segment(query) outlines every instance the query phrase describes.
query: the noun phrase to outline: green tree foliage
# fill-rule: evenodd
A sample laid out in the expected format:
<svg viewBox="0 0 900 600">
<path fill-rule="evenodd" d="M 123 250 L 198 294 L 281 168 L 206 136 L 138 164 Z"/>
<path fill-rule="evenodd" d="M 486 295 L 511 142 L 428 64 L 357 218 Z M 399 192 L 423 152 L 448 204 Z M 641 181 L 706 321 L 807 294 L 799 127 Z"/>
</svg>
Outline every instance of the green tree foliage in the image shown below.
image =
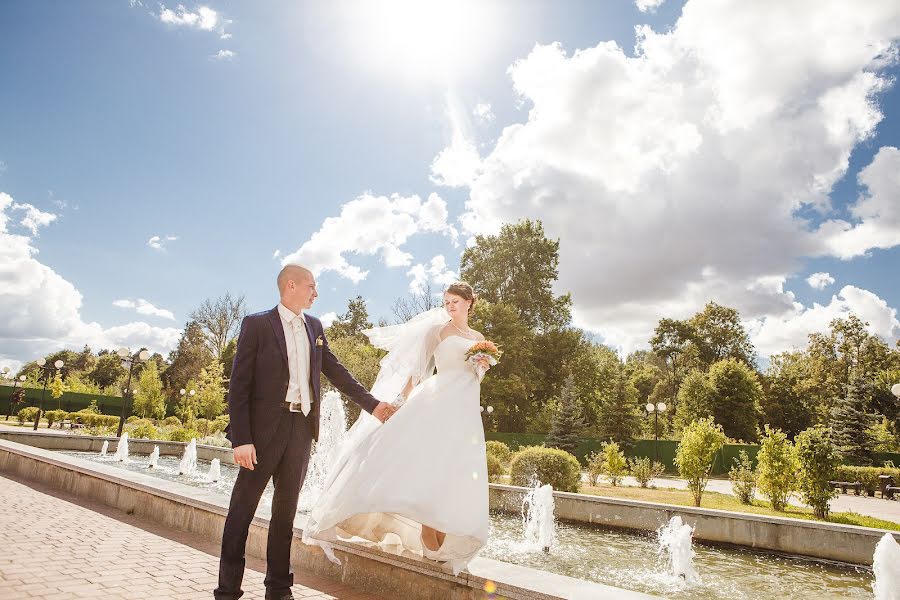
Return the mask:
<svg viewBox="0 0 900 600">
<path fill-rule="evenodd" d="M 189 380 L 186 384 L 185 391 L 183 395 L 179 393 L 177 398 L 176 411 L 177 416 L 179 417 L 185 428 L 193 428 L 194 422 L 198 415 L 199 411 L 199 405 L 196 393 L 197 385 L 193 380 Z"/>
<path fill-rule="evenodd" d="M 189 381 L 198 379 L 201 370 L 213 360 L 214 356 L 207 345 L 207 340 L 202 327 L 198 322 L 190 321 L 186 325 L 176 349 L 170 353 L 169 358 L 170 365 L 163 374 L 163 381 L 169 397 L 175 397 L 181 388 L 186 388 Z"/>
<path fill-rule="evenodd" d="M 745 363 L 733 358 L 727 358 L 711 365 L 708 377 L 712 393 L 713 414 L 717 423 L 721 423 L 727 436 L 734 439 L 748 441 L 756 441 L 760 399 L 762 395 L 762 389 L 755 372 Z"/>
<path fill-rule="evenodd" d="M 596 429 L 601 439 L 611 440 L 623 445 L 630 445 L 640 432 L 642 415 L 639 402 L 639 393 L 627 376 L 623 365 L 617 363 L 617 368 L 610 381 L 611 385 L 602 391 Z"/>
<path fill-rule="evenodd" d="M 689 322 L 663 318 L 659 322 L 650 341 L 651 348 L 656 355 L 663 360 L 667 366 L 668 393 L 665 397 L 672 406 L 673 410 L 677 408 L 677 398 L 678 390 L 685 371 L 692 363 L 696 362 L 696 349 L 693 345 L 694 331 Z"/>
<path fill-rule="evenodd" d="M 833 477 L 839 462 L 838 454 L 831 441 L 829 431 L 821 427 L 812 427 L 798 434 L 795 441 L 795 449 L 799 466 L 798 489 L 804 502 L 813 508 L 816 518 L 826 519 L 829 512 L 830 501 L 837 492 L 829 482 Z"/>
<path fill-rule="evenodd" d="M 218 360 L 212 360 L 208 366 L 201 370 L 198 380 L 197 396 L 198 414 L 211 421 L 224 413 L 226 408 L 225 399 L 226 389 L 222 363 Z"/>
<path fill-rule="evenodd" d="M 361 340 L 353 335 L 346 337 L 329 337 L 328 342 L 333 353 L 360 383 L 367 389 L 371 389 L 377 377 L 381 360 L 384 355 L 383 351 L 377 349 L 366 341 Z M 354 421 L 359 415 L 359 407 L 347 398 L 342 396 L 349 421 Z M 333 389 L 329 381 L 323 375 L 321 381 L 324 389 Z"/>
<path fill-rule="evenodd" d="M 694 421 L 703 418 L 713 416 L 713 404 L 714 390 L 706 375 L 698 369 L 693 369 L 685 377 L 678 391 L 678 400 L 674 420 L 674 426 L 676 431 L 682 430 Z"/>
<path fill-rule="evenodd" d="M 348 311 L 338 316 L 325 333 L 329 339 L 345 338 L 350 337 L 362 342 L 366 342 L 368 338 L 361 332 L 373 326 L 369 319 L 368 310 L 365 301 L 360 295 L 348 302 Z"/>
<path fill-rule="evenodd" d="M 116 384 L 119 380 L 127 375 L 127 371 L 121 364 L 121 359 L 114 351 L 102 350 L 99 354 L 96 362 L 94 368 L 89 375 L 89 379 L 95 384 L 101 388 L 108 388 Z"/>
<path fill-rule="evenodd" d="M 559 409 L 554 418 L 551 430 L 546 442 L 547 446 L 558 448 L 572 454 L 576 447 L 580 432 L 583 427 L 583 423 L 578 410 L 574 380 L 574 376 L 569 375 L 566 380 L 558 402 Z"/>
<path fill-rule="evenodd" d="M 792 438 L 815 422 L 816 417 L 814 407 L 810 405 L 806 381 L 809 376 L 809 364 L 804 353 L 795 351 L 782 353 L 771 357 L 769 367 L 762 381 L 764 392 L 761 398 L 761 405 L 763 421 L 786 432 Z"/>
<path fill-rule="evenodd" d="M 734 464 L 729 471 L 729 479 L 732 485 L 732 489 L 735 496 L 742 504 L 748 505 L 752 504 L 754 497 L 756 485 L 756 475 L 753 469 L 751 461 L 748 454 L 745 450 L 741 450 L 738 457 L 734 458 Z"/>
<path fill-rule="evenodd" d="M 533 447 L 526 447 L 521 449 L 513 455 L 510 469 L 511 485 L 531 487 L 537 484 L 553 486 L 553 490 L 573 492 L 577 492 L 580 484 L 580 465 L 576 457 L 564 451 L 555 448 Z"/>
<path fill-rule="evenodd" d="M 624 454 L 617 443 L 613 442 L 603 442 L 600 453 L 602 457 L 601 468 L 602 473 L 610 482 L 614 486 L 618 485 L 627 472 L 627 462 Z"/>
<path fill-rule="evenodd" d="M 792 443 L 783 431 L 770 428 L 767 424 L 760 445 L 760 449 L 757 455 L 757 473 L 759 490 L 768 497 L 774 510 L 782 512 L 785 508 L 790 494 L 796 487 L 797 462 Z"/>
<path fill-rule="evenodd" d="M 852 464 L 868 464 L 871 460 L 873 441 L 870 436 L 870 428 L 877 423 L 875 416 L 868 409 L 872 392 L 872 384 L 861 375 L 852 377 L 847 387 L 846 395 L 835 406 L 832 421 L 833 440 L 841 457 Z"/>
<path fill-rule="evenodd" d="M 737 360 L 752 368 L 755 363 L 754 358 L 755 350 L 744 327 L 741 323 L 739 314 L 737 310 L 714 303 L 709 301 L 702 311 L 696 314 L 689 322 L 693 332 L 692 339 L 697 348 L 699 362 L 707 367 L 725 359 L 730 358 Z"/>
<path fill-rule="evenodd" d="M 675 463 L 682 478 L 686 479 L 696 506 L 700 506 L 703 493 L 708 482 L 714 458 L 717 453 L 725 445 L 726 437 L 720 425 L 715 424 L 711 418 L 705 418 L 693 422 L 684 429 L 676 452 Z"/>
<path fill-rule="evenodd" d="M 61 398 L 64 392 L 67 391 L 67 387 L 62 378 L 60 371 L 56 371 L 48 387 L 52 398 L 57 399 Z"/>
<path fill-rule="evenodd" d="M 157 364 L 155 361 L 148 361 L 138 377 L 133 396 L 133 412 L 143 418 L 155 418 L 160 419 L 164 417 L 166 411 L 165 396 Z"/>
<path fill-rule="evenodd" d="M 497 236 L 477 236 L 474 245 L 465 250 L 461 259 L 461 277 L 472 285 L 481 298 L 495 304 L 506 304 L 515 308 L 522 322 L 531 329 L 551 330 L 563 327 L 570 322 L 571 299 L 568 294 L 558 297 L 554 296 L 552 287 L 558 275 L 558 256 L 559 242 L 547 239 L 542 224 L 537 221 L 523 220 L 518 223 L 504 225 Z"/>
</svg>

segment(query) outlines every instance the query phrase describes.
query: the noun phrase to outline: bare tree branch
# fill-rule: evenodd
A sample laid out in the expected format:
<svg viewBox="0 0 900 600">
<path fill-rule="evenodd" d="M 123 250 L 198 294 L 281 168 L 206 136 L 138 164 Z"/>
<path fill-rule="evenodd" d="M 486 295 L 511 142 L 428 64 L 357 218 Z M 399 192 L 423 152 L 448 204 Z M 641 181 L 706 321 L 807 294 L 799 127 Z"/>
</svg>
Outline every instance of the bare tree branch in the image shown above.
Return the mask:
<svg viewBox="0 0 900 600">
<path fill-rule="evenodd" d="M 426 311 L 440 306 L 440 302 L 435 295 L 430 284 L 426 284 L 424 289 L 420 292 L 411 294 L 409 297 L 399 298 L 395 301 L 392 307 L 392 311 L 396 319 L 396 323 L 402 323 L 407 321 L 416 315 Z"/>
<path fill-rule="evenodd" d="M 233 297 L 227 292 L 215 300 L 206 299 L 190 316 L 191 320 L 196 321 L 202 328 L 204 339 L 210 351 L 216 359 L 220 359 L 230 341 L 237 336 L 241 322 L 246 315 L 245 296 Z"/>
</svg>

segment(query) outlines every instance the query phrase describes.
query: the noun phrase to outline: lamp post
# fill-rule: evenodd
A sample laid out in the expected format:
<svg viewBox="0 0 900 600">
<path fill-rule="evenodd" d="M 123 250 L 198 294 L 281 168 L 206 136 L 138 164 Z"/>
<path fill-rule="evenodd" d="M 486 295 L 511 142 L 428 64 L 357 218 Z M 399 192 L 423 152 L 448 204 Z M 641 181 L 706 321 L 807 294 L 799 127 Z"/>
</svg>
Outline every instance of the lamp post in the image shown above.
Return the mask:
<svg viewBox="0 0 900 600">
<path fill-rule="evenodd" d="M 184 424 L 186 428 L 189 420 L 193 420 L 195 418 L 193 402 L 192 398 L 194 397 L 196 393 L 194 389 L 187 390 L 183 388 L 179 392 L 182 399 L 182 416 L 185 420 Z M 191 400 L 191 404 L 189 408 L 186 403 L 186 396 Z"/>
<path fill-rule="evenodd" d="M 667 405 L 662 402 L 656 403 L 658 404 L 647 403 L 645 408 L 648 414 L 653 414 L 654 418 L 654 462 L 658 462 L 658 418 L 660 413 L 665 413 L 667 409 Z"/>
<path fill-rule="evenodd" d="M 13 408 L 13 404 L 16 394 L 17 386 L 19 382 L 22 382 L 23 388 L 24 390 L 24 383 L 26 380 L 26 376 L 22 375 L 17 378 L 13 375 L 7 375 L 7 377 L 13 381 L 13 389 L 9 399 L 8 407 L 8 411 L 6 417 L 7 422 L 11 416 L 11 413 Z M 3 368 L 7 369 L 8 367 Z"/>
<path fill-rule="evenodd" d="M 37 430 L 43 409 L 43 403 L 48 383 L 52 372 L 61 369 L 64 365 L 64 361 L 59 359 L 54 362 L 53 365 L 49 365 L 44 358 L 39 358 L 36 362 L 40 368 L 44 375 L 44 382 L 38 412 L 36 413 L 33 430 Z"/>
<path fill-rule="evenodd" d="M 896 383 L 898 384 L 894 384 L 891 388 L 891 392 L 897 397 L 900 398 L 900 383 Z"/>
<path fill-rule="evenodd" d="M 122 347 L 116 353 L 120 357 L 122 366 L 128 366 L 128 377 L 122 405 L 122 409 L 116 437 L 121 437 L 126 417 L 126 413 L 129 403 L 129 398 L 133 396 L 131 388 L 131 381 L 134 363 L 146 361 L 151 356 L 147 350 L 143 350 L 136 356 L 132 356 L 129 348 Z"/>
</svg>

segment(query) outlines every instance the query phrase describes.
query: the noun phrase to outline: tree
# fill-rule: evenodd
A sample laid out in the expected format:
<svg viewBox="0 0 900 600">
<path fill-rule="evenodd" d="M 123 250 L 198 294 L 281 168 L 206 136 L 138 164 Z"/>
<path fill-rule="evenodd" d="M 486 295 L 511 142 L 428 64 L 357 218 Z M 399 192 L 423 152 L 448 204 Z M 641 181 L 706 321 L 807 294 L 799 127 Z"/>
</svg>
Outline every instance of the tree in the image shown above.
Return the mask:
<svg viewBox="0 0 900 600">
<path fill-rule="evenodd" d="M 840 456 L 847 461 L 856 464 L 870 464 L 873 441 L 870 437 L 870 429 L 876 422 L 874 415 L 867 411 L 872 390 L 872 385 L 862 376 L 858 375 L 853 377 L 848 385 L 845 397 L 837 403 L 832 420 L 833 441 L 838 450 Z"/>
<path fill-rule="evenodd" d="M 764 392 L 761 397 L 761 406 L 764 422 L 783 430 L 792 438 L 815 422 L 815 411 L 807 399 L 809 397 L 804 388 L 804 381 L 808 376 L 809 362 L 803 352 L 785 352 L 771 357 L 769 367 L 763 380 Z"/>
<path fill-rule="evenodd" d="M 685 377 L 678 392 L 678 401 L 675 413 L 674 424 L 676 431 L 682 430 L 691 423 L 699 419 L 713 416 L 713 404 L 714 390 L 706 375 L 697 369 L 693 369 Z"/>
<path fill-rule="evenodd" d="M 741 323 L 738 311 L 732 308 L 719 305 L 714 302 L 708 302 L 703 311 L 691 318 L 690 325 L 693 330 L 692 342 L 697 346 L 699 361 L 707 367 L 726 358 L 732 358 L 740 361 L 752 368 L 755 363 L 754 358 L 755 350 L 744 327 Z"/>
<path fill-rule="evenodd" d="M 181 395 L 179 389 L 179 396 L 177 397 L 176 412 L 181 421 L 186 428 L 191 428 L 198 414 L 198 403 L 196 393 L 196 385 L 193 380 L 189 380 L 186 384 L 185 390 L 185 394 Z M 191 390 L 195 392 L 194 394 L 190 394 Z"/>
<path fill-rule="evenodd" d="M 476 236 L 475 244 L 464 251 L 461 260 L 461 277 L 472 285 L 481 298 L 495 304 L 504 304 L 514 307 L 522 321 L 531 329 L 549 330 L 565 326 L 571 319 L 571 298 L 569 294 L 554 296 L 553 285 L 558 276 L 559 242 L 547 239 L 540 221 L 523 220 L 518 223 L 503 225 L 499 234 L 492 236 Z"/>
<path fill-rule="evenodd" d="M 614 442 L 602 442 L 600 455 L 602 456 L 601 469 L 602 474 L 607 477 L 613 486 L 617 486 L 621 479 L 627 472 L 627 462 L 624 453 L 620 450 L 619 445 Z"/>
<path fill-rule="evenodd" d="M 429 282 L 418 292 L 414 293 L 407 297 L 398 298 L 393 304 L 391 309 L 397 323 L 405 323 L 413 317 L 421 313 L 432 309 L 441 306 L 441 300 L 434 292 Z"/>
<path fill-rule="evenodd" d="M 693 422 L 683 430 L 681 440 L 676 451 L 675 463 L 682 478 L 686 479 L 696 506 L 700 507 L 702 496 L 709 479 L 714 457 L 724 445 L 726 438 L 721 425 L 715 424 L 710 417 Z"/>
<path fill-rule="evenodd" d="M 190 319 L 199 326 L 203 338 L 211 354 L 217 359 L 221 358 L 229 342 L 237 336 L 241 321 L 246 315 L 244 296 L 233 297 L 227 291 L 224 295 L 214 300 L 207 299 L 190 315 Z"/>
<path fill-rule="evenodd" d="M 329 346 L 333 353 L 350 372 L 366 389 L 370 389 L 374 384 L 380 369 L 380 362 L 385 353 L 370 344 L 355 337 L 347 337 L 329 338 Z M 358 417 L 360 408 L 348 398 L 342 395 L 348 419 L 352 422 Z M 330 383 L 323 375 L 321 381 L 323 390 L 333 389 Z"/>
<path fill-rule="evenodd" d="M 89 375 L 89 379 L 101 388 L 107 388 L 114 385 L 123 377 L 127 375 L 127 372 L 121 364 L 121 360 L 116 353 L 106 350 L 102 350 L 99 355 L 94 368 Z"/>
<path fill-rule="evenodd" d="M 799 466 L 798 489 L 804 502 L 813 508 L 815 516 L 820 519 L 826 519 L 829 512 L 830 500 L 835 496 L 836 491 L 830 482 L 839 463 L 839 458 L 836 450 L 832 444 L 829 431 L 820 427 L 814 427 L 801 432 L 795 440 L 795 449 Z"/>
<path fill-rule="evenodd" d="M 170 365 L 162 375 L 169 396 L 173 397 L 192 380 L 199 378 L 200 371 L 213 359 L 213 355 L 206 343 L 206 339 L 201 325 L 191 320 L 186 325 L 176 349 L 170 353 L 169 358 Z"/>
<path fill-rule="evenodd" d="M 209 420 L 214 419 L 225 412 L 225 381 L 222 363 L 218 360 L 212 360 L 208 366 L 200 370 L 197 391 L 197 398 L 198 414 Z"/>
<path fill-rule="evenodd" d="M 369 321 L 368 312 L 365 301 L 362 296 L 358 296 L 354 299 L 349 300 L 347 312 L 338 316 L 326 332 L 328 338 L 332 339 L 344 337 L 352 337 L 360 341 L 365 342 L 367 337 L 361 332 L 374 326 Z"/>
<path fill-rule="evenodd" d="M 760 449 L 757 455 L 757 466 L 758 487 L 761 492 L 769 498 L 773 509 L 777 511 L 783 511 L 790 495 L 796 485 L 797 462 L 792 443 L 783 431 L 777 429 L 773 429 L 766 425 L 763 438 L 760 443 Z"/>
<path fill-rule="evenodd" d="M 52 398 L 57 399 L 61 398 L 63 394 L 66 390 L 66 386 L 61 375 L 60 371 L 56 371 L 54 376 L 50 383 L 49 388 Z"/>
<path fill-rule="evenodd" d="M 688 322 L 664 318 L 659 321 L 650 342 L 651 347 L 656 355 L 665 361 L 670 371 L 668 400 L 674 411 L 677 407 L 677 395 L 683 371 L 696 352 L 691 352 L 692 348 L 691 342 L 694 337 L 693 327 Z"/>
<path fill-rule="evenodd" d="M 554 418 L 550 433 L 546 441 L 546 446 L 555 447 L 573 454 L 577 446 L 577 442 L 580 430 L 584 427 L 578 411 L 577 402 L 575 392 L 574 377 L 570 374 L 566 379 L 559 398 L 559 409 Z"/>
<path fill-rule="evenodd" d="M 160 419 L 164 418 L 166 410 L 165 397 L 157 363 L 148 360 L 137 379 L 133 397 L 133 412 L 143 418 L 155 418 Z"/>
<path fill-rule="evenodd" d="M 101 395 L 102 391 L 101 387 L 78 372 L 70 372 L 66 378 L 66 385 L 69 391 L 76 393 Z"/>
<path fill-rule="evenodd" d="M 712 365 L 709 372 L 709 383 L 712 390 L 712 408 L 716 422 L 722 424 L 726 435 L 734 439 L 754 442 L 757 436 L 759 406 L 762 390 L 755 372 L 744 363 L 734 358 L 727 358 Z"/>
<path fill-rule="evenodd" d="M 615 441 L 622 445 L 630 445 L 640 430 L 642 416 L 638 400 L 638 392 L 625 373 L 623 367 L 613 375 L 612 387 L 604 393 L 601 399 L 597 428 L 600 438 Z"/>
</svg>

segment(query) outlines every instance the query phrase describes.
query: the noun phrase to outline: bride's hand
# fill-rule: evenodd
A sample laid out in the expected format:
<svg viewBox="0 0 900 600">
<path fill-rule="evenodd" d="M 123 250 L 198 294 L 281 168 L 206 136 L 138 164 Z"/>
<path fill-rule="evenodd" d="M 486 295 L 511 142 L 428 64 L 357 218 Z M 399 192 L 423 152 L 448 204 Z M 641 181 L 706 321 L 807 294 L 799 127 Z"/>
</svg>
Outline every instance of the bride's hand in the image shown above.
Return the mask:
<svg viewBox="0 0 900 600">
<path fill-rule="evenodd" d="M 490 362 L 488 358 L 483 356 L 474 360 L 479 366 L 482 372 L 487 372 L 491 366 Z"/>
</svg>

